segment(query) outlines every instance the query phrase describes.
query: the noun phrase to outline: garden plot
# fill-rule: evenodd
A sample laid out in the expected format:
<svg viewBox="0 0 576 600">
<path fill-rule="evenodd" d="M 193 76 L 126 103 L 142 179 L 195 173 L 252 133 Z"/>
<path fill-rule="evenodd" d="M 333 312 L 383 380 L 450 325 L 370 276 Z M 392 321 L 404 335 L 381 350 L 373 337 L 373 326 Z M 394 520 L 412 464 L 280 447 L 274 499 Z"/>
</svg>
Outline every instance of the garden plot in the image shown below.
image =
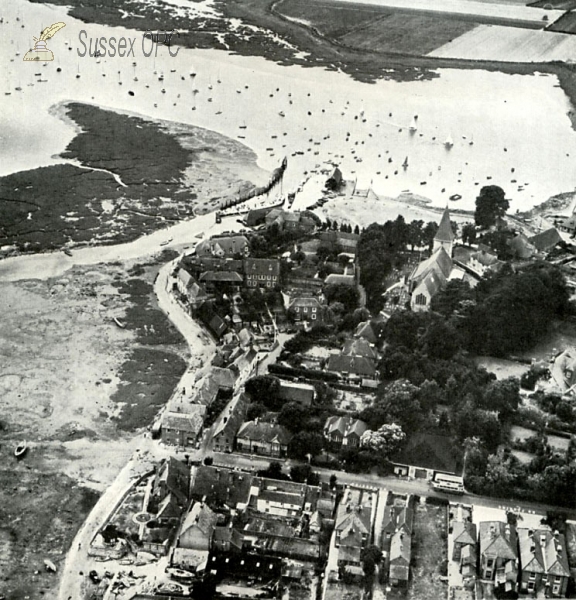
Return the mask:
<svg viewBox="0 0 576 600">
<path fill-rule="evenodd" d="M 448 58 L 456 58 L 476 60 L 491 60 L 509 62 L 544 62 L 559 61 L 574 62 L 576 55 L 576 36 L 543 30 L 534 30 L 495 25 L 481 25 L 431 52 L 429 56 Z"/>
<path fill-rule="evenodd" d="M 419 504 L 415 511 L 412 546 L 412 574 L 407 596 L 409 600 L 440 600 L 447 597 L 449 587 L 439 578 L 447 575 L 447 507 L 424 504 Z"/>
</svg>

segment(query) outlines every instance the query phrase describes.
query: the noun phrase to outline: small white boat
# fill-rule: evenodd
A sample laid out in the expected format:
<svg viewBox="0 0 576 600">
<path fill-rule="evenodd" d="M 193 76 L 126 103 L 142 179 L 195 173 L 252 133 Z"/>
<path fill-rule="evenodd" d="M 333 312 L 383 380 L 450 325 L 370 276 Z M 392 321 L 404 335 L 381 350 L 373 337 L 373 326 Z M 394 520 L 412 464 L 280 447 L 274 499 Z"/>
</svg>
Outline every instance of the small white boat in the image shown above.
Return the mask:
<svg viewBox="0 0 576 600">
<path fill-rule="evenodd" d="M 278 114 L 280 115 L 278 116 L 285 117 L 285 113 L 282 111 L 281 110 Z"/>
<path fill-rule="evenodd" d="M 114 317 L 113 318 L 113 319 L 116 325 L 120 328 L 125 328 L 125 324 L 121 322 L 118 318 Z"/>
<path fill-rule="evenodd" d="M 452 137 L 449 134 L 444 144 L 447 149 L 453 148 L 454 144 Z"/>
<path fill-rule="evenodd" d="M 18 459 L 22 458 L 26 453 L 28 449 L 27 443 L 26 441 L 23 441 L 19 442 L 14 451 L 14 456 Z"/>
<path fill-rule="evenodd" d="M 406 155 L 404 162 L 402 163 L 402 167 L 405 169 L 409 168 L 408 167 L 408 158 Z"/>
<path fill-rule="evenodd" d="M 409 131 L 413 133 L 417 131 L 417 125 L 415 117 L 414 116 L 409 127 Z"/>
</svg>

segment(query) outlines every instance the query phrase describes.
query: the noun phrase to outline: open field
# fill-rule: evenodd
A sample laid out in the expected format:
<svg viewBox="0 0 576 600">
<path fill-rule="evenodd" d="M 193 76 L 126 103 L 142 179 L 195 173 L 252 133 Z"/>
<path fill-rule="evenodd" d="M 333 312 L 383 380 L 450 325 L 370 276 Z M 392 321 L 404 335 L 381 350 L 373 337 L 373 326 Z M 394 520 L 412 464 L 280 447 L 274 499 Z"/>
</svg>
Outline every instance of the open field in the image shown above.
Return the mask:
<svg viewBox="0 0 576 600">
<path fill-rule="evenodd" d="M 408 591 L 407 598 L 411 600 L 440 600 L 447 597 L 448 591 L 446 583 L 439 580 L 439 576 L 448 574 L 442 572 L 447 558 L 447 507 L 424 504 L 417 504 L 414 516 L 414 528 L 412 542 L 411 579 Z"/>
<path fill-rule="evenodd" d="M 448 19 L 428 14 L 420 14 L 377 6 L 368 6 L 356 5 L 352 7 L 343 6 L 338 3 L 308 2 L 301 0 L 282 0 L 274 7 L 278 13 L 296 22 L 305 24 L 335 43 L 348 47 L 377 52 L 387 52 L 418 55 L 426 54 L 468 31 L 478 24 L 471 19 L 459 18 Z"/>
<path fill-rule="evenodd" d="M 431 52 L 429 56 L 448 58 L 510 62 L 537 63 L 557 61 L 572 61 L 576 55 L 576 37 L 565 33 L 557 33 L 551 30 L 532 30 L 513 27 L 494 25 L 481 25 Z"/>
</svg>

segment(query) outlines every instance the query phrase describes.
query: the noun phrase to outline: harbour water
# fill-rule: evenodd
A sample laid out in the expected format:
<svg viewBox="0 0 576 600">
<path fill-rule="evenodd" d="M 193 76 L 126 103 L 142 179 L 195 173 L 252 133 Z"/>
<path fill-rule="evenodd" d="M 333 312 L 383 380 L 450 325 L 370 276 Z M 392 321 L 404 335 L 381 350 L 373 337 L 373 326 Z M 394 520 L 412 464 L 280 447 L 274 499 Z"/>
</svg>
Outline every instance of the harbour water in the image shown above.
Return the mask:
<svg viewBox="0 0 576 600">
<path fill-rule="evenodd" d="M 142 55 L 142 32 L 83 23 L 68 16 L 63 8 L 16 0 L 3 8 L 0 41 L 3 75 L 0 93 L 0 174 L 62 162 L 58 155 L 74 136 L 74 128 L 50 108 L 63 101 L 79 101 L 149 117 L 197 125 L 234 138 L 253 149 L 262 168 L 270 170 L 278 166 L 285 155 L 289 160 L 283 189 L 296 188 L 311 172 L 339 165 L 346 179 L 357 179 L 359 188 L 371 186 L 376 193 L 394 197 L 406 189 L 428 198 L 434 206 L 444 206 L 451 197 L 462 196 L 453 206 L 471 210 L 481 185 L 493 184 L 503 187 L 511 201 L 511 211 L 527 209 L 554 194 L 573 190 L 576 185 L 576 136 L 567 114 L 571 105 L 554 75 L 514 75 L 476 70 L 439 70 L 434 79 L 409 82 L 381 81 L 375 84 L 358 83 L 343 73 L 296 66 L 280 66 L 260 58 L 232 55 L 222 51 L 180 49 L 175 58 L 162 46 L 156 58 Z M 78 57 L 79 33 L 83 28 L 89 37 L 135 38 L 135 57 Z M 60 20 L 67 24 L 48 44 L 56 59 L 47 63 L 25 63 L 21 59 L 43 27 Z"/>
</svg>

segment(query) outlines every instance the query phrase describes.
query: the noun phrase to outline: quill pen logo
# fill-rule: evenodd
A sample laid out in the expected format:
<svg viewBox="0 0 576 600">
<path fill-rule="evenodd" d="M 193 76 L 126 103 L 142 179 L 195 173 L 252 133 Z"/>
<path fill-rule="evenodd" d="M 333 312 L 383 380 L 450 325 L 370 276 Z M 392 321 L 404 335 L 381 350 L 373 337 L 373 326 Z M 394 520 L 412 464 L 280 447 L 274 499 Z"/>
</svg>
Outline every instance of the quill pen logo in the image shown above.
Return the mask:
<svg viewBox="0 0 576 600">
<path fill-rule="evenodd" d="M 47 48 L 46 41 L 50 39 L 61 29 L 66 26 L 64 22 L 58 22 L 46 28 L 42 31 L 39 40 L 34 36 L 35 43 L 35 47 L 26 53 L 23 59 L 25 61 L 54 61 L 54 55 L 52 51 Z"/>
</svg>

